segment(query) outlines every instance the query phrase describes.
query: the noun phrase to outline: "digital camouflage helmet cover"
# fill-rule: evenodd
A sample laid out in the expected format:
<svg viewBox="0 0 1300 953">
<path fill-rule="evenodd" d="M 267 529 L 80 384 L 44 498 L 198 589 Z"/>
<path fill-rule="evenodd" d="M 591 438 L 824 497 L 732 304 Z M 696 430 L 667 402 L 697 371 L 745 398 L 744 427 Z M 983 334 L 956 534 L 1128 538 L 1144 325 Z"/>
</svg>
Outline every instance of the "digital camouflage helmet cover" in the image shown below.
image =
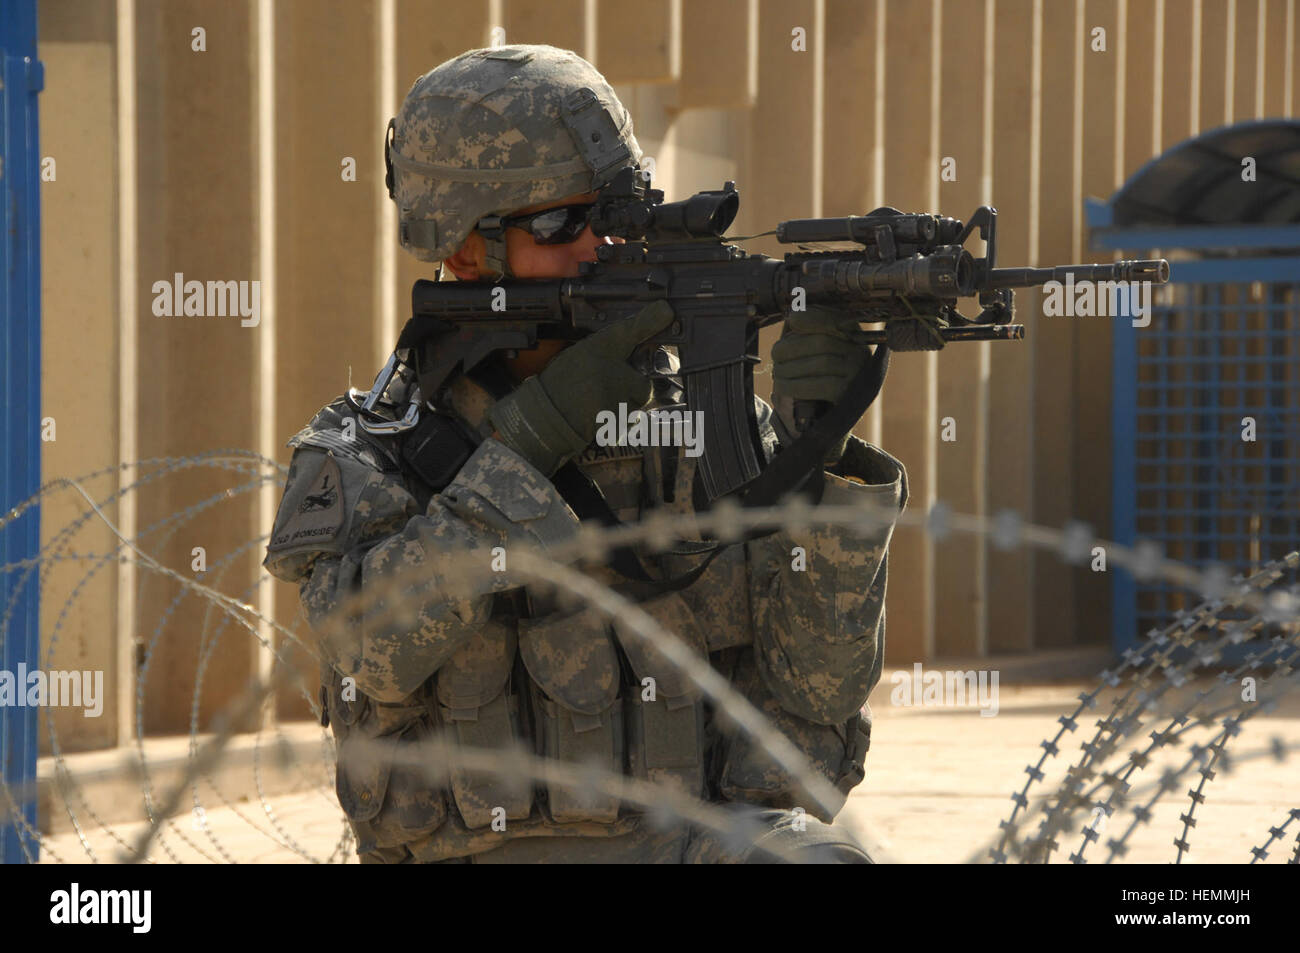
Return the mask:
<svg viewBox="0 0 1300 953">
<path fill-rule="evenodd" d="M 602 75 L 578 54 L 546 45 L 516 45 L 470 50 L 436 67 L 416 80 L 384 137 L 388 189 L 399 210 L 399 236 L 402 247 L 422 261 L 438 262 L 454 254 L 477 226 L 487 241 L 487 266 L 499 275 L 506 274 L 504 234 L 492 217 L 601 188 L 623 167 L 640 165 L 641 151 L 632 132 L 632 119 Z"/>
</svg>

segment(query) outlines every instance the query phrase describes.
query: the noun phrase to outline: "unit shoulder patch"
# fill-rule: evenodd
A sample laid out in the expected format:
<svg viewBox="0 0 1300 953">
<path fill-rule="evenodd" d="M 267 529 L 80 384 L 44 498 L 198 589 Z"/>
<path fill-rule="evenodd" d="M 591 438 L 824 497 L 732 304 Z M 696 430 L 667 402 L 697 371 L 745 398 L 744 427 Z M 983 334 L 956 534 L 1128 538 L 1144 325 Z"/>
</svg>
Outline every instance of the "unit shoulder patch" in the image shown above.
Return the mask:
<svg viewBox="0 0 1300 953">
<path fill-rule="evenodd" d="M 323 549 L 337 537 L 345 522 L 345 511 L 342 495 L 342 480 L 339 465 L 332 455 L 323 455 L 320 468 L 316 475 L 308 484 L 305 492 L 287 492 L 268 551 L 272 553 L 312 545 L 320 545 Z"/>
</svg>

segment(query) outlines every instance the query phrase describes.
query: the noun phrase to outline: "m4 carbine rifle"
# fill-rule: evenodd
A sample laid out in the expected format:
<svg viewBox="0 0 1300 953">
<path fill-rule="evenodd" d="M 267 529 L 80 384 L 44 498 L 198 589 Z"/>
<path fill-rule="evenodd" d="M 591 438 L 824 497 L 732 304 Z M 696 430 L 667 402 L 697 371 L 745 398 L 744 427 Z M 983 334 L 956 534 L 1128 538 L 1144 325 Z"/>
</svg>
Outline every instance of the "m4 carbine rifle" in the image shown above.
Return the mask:
<svg viewBox="0 0 1300 953">
<path fill-rule="evenodd" d="M 398 342 L 397 354 L 437 337 L 418 372 L 418 393 L 439 406 L 446 385 L 493 354 L 534 348 L 540 338 L 577 339 L 633 315 L 655 299 L 671 304 L 677 320 L 645 345 L 676 347 L 689 411 L 704 411 L 704 449 L 696 469 L 707 502 L 734 493 L 747 505 L 768 505 L 817 470 L 826 450 L 854 425 L 882 385 L 888 358 L 887 331 L 864 332 L 863 340 L 878 346 L 839 402 L 814 420 L 805 405 L 795 413 L 808 424 L 797 441 L 764 468 L 753 399 L 752 370 L 758 359 L 758 331 L 800 307 L 824 307 L 854 312 L 866 323 L 937 315 L 944 320 L 930 324 L 945 341 L 1013 340 L 1023 337 L 1023 325 L 1013 324 L 1013 288 L 1037 286 L 1053 280 L 1168 281 L 1168 262 L 1156 260 L 1034 268 L 996 268 L 996 210 L 980 206 L 968 221 L 883 208 L 861 216 L 786 221 L 777 225 L 776 238 L 784 244 L 852 243 L 848 250 L 790 252 L 780 259 L 745 252 L 723 236 L 738 212 L 739 196 L 733 183 L 667 204 L 643 171 L 627 168 L 600 192 L 591 221 L 595 234 L 623 237 L 627 242 L 597 247 L 597 262 L 582 263 L 579 277 L 487 283 L 416 281 L 412 293 L 412 316 Z M 958 314 L 957 299 L 976 296 L 983 310 L 972 320 Z M 985 257 L 976 258 L 962 246 L 976 230 L 984 243 Z M 372 405 L 392 375 L 392 360 L 367 399 Z"/>
</svg>

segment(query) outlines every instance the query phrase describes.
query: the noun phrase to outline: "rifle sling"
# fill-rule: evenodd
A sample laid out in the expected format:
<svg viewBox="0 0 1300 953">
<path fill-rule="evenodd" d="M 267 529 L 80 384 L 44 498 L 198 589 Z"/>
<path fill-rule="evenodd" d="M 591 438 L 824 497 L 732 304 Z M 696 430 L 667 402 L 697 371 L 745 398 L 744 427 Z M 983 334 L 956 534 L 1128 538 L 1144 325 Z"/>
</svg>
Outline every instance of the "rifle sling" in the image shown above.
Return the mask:
<svg viewBox="0 0 1300 953">
<path fill-rule="evenodd" d="M 662 593 L 686 588 L 702 575 L 712 561 L 726 546 L 719 545 L 696 567 L 676 577 L 665 580 L 654 580 L 646 571 L 638 556 L 631 547 L 624 545 L 613 548 L 609 564 L 628 581 L 611 587 L 622 595 L 638 600 Z M 551 479 L 561 496 L 581 519 L 597 519 L 605 527 L 615 527 L 624 525 L 609 506 L 598 486 L 572 460 L 560 468 Z"/>
<path fill-rule="evenodd" d="M 845 392 L 830 410 L 821 416 L 790 445 L 782 449 L 757 478 L 740 491 L 743 495 L 742 503 L 747 508 L 773 506 L 784 494 L 802 487 L 810 490 L 813 503 L 820 502 L 824 485 L 822 464 L 828 452 L 857 422 L 881 390 L 888 370 L 890 350 L 884 345 L 877 345 L 871 356 L 849 383 Z"/>
<path fill-rule="evenodd" d="M 744 489 L 743 506 L 753 508 L 773 505 L 788 492 L 802 488 L 809 490 L 814 503 L 820 502 L 824 486 L 822 462 L 830 448 L 849 432 L 882 389 L 889 365 L 889 348 L 880 344 L 850 382 L 840 400 L 787 448 L 778 454 L 761 474 Z M 702 575 L 714 559 L 734 542 L 717 545 L 700 564 L 683 574 L 668 580 L 652 580 L 633 550 L 627 546 L 615 547 L 611 555 L 610 565 L 628 580 L 611 588 L 633 599 L 643 599 L 664 592 L 686 588 Z M 580 518 L 596 518 L 607 528 L 622 525 L 593 481 L 570 460 L 551 479 L 560 494 Z M 752 530 L 736 543 L 771 535 L 776 528 Z"/>
</svg>

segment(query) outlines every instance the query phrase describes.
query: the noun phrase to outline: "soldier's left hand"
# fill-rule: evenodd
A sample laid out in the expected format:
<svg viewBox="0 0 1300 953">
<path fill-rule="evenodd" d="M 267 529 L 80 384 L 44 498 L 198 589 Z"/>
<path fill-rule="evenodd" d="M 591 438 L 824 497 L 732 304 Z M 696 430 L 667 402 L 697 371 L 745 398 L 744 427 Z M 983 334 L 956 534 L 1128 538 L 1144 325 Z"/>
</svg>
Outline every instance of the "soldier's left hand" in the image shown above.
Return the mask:
<svg viewBox="0 0 1300 953">
<path fill-rule="evenodd" d="M 807 400 L 836 402 L 869 357 L 857 314 L 814 307 L 804 312 L 792 312 L 786 320 L 782 336 L 773 347 L 773 405 L 789 436 L 798 433 L 794 420 L 794 402 Z M 827 462 L 838 460 L 847 442 L 847 436 L 827 455 Z"/>
<path fill-rule="evenodd" d="M 772 348 L 774 385 L 773 398 L 787 397 L 797 400 L 820 400 L 833 402 L 839 398 L 868 357 L 858 316 L 852 313 L 822 309 L 791 313 L 785 323 L 782 336 Z"/>
</svg>

